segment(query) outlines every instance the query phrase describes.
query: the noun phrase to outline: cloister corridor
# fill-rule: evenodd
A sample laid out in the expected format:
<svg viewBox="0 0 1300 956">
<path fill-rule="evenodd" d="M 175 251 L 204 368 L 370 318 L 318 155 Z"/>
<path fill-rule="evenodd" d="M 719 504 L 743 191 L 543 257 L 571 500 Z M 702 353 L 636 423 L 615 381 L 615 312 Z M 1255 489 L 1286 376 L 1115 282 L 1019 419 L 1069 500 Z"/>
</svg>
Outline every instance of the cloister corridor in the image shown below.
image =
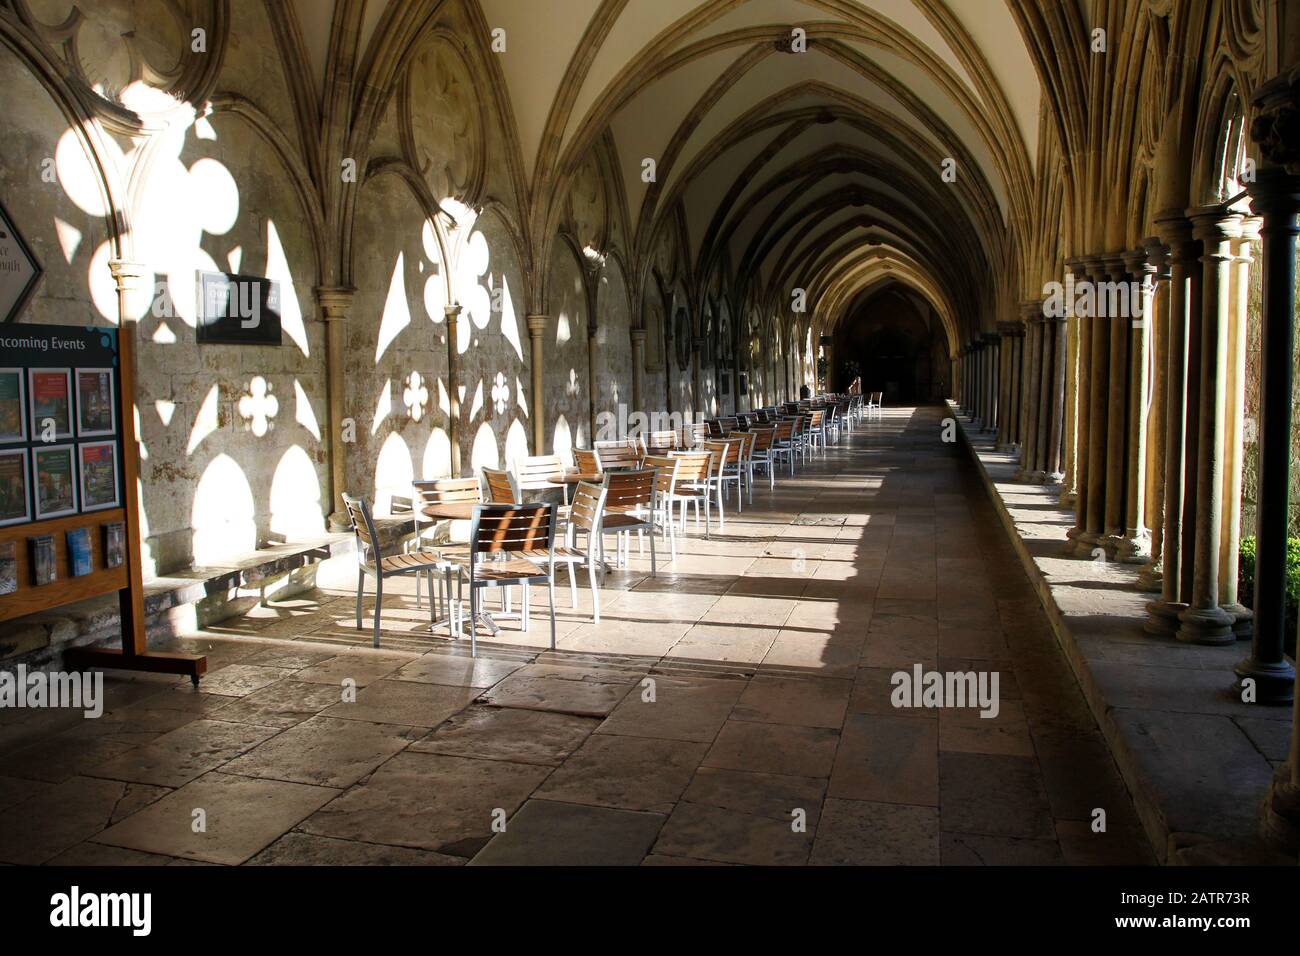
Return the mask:
<svg viewBox="0 0 1300 956">
<path fill-rule="evenodd" d="M 543 590 L 526 634 L 510 621 L 470 659 L 463 640 L 415 632 L 429 619 L 408 585 L 384 606 L 381 650 L 354 627 L 350 587 L 324 587 L 174 640 L 172 648 L 207 654 L 211 669 L 196 690 L 183 677 L 111 676 L 105 715 L 90 723 L 60 712 L 0 712 L 0 856 L 5 862 L 85 865 L 183 862 L 309 864 L 1147 864 L 1154 860 L 1114 764 L 963 448 L 941 439 L 942 406 L 885 410 L 770 491 L 762 480 L 742 513 L 730 513 L 708 540 L 692 533 L 655 577 L 635 548 L 628 569 L 609 573 L 599 625 L 592 625 L 586 587 L 575 610 L 560 586 L 558 651 L 550 651 Z M 898 708 L 891 703 L 891 673 L 926 668 L 1000 674 L 1000 710 L 991 720 L 974 709 Z M 197 836 L 189 827 L 192 806 L 236 818 Z M 351 676 L 359 688 L 355 703 L 339 703 L 339 684 Z M 1109 813 L 1104 834 L 1089 826 L 1099 805 Z M 493 835 L 494 810 L 507 816 L 505 832 Z"/>
</svg>

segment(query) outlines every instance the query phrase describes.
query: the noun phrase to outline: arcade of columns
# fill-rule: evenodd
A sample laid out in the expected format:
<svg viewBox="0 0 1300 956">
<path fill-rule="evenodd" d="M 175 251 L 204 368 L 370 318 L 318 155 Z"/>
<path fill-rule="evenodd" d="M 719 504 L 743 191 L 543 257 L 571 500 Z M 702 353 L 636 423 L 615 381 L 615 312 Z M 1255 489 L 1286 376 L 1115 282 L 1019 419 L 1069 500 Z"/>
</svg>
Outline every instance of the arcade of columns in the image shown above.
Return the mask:
<svg viewBox="0 0 1300 956">
<path fill-rule="evenodd" d="M 1136 587 L 1152 593 L 1144 628 L 1152 635 L 1200 645 L 1249 644 L 1235 671 L 1234 691 L 1263 705 L 1296 705 L 1296 673 L 1284 653 L 1288 511 L 1292 425 L 1297 216 L 1300 212 L 1300 145 L 1285 124 L 1300 105 L 1300 74 L 1261 86 L 1254 100 L 1258 116 L 1250 131 L 1265 158 L 1248 190 L 1251 214 L 1232 211 L 1227 204 L 1169 210 L 1156 217 L 1157 232 L 1136 248 L 1067 259 L 1075 283 L 1135 283 L 1143 311 L 1057 316 L 1041 300 L 1021 303 L 1021 315 L 968 344 L 956 359 L 960 403 L 978 429 L 996 433 L 998 450 L 1018 453 L 1017 481 L 1060 484 L 1060 504 L 1075 513 L 1069 548 L 1079 559 L 1112 561 L 1137 566 Z M 1255 596 L 1253 609 L 1238 601 L 1249 275 L 1254 262 L 1262 269 L 1256 528 Z M 1293 851 L 1300 842 L 1300 711 L 1296 708 L 1288 762 L 1278 770 L 1260 819 L 1263 836 Z"/>
</svg>

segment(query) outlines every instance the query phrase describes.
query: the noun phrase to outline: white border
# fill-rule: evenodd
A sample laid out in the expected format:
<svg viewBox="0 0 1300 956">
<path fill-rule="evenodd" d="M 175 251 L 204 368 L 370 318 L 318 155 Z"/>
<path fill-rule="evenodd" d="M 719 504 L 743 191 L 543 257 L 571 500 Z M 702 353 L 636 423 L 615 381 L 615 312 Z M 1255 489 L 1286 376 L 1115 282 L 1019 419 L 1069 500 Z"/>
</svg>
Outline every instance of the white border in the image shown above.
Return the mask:
<svg viewBox="0 0 1300 956">
<path fill-rule="evenodd" d="M 72 369 L 65 367 L 57 368 L 28 368 L 27 392 L 28 406 L 33 432 L 32 441 L 39 441 L 39 424 L 34 404 L 33 376 L 38 373 L 63 373 L 68 397 L 68 418 L 66 430 L 56 429 L 55 439 L 73 438 L 76 412 L 75 404 L 76 400 L 72 390 L 73 385 L 72 374 Z"/>
<path fill-rule="evenodd" d="M 76 473 L 77 465 L 77 453 L 75 444 L 70 443 L 36 446 L 32 447 L 31 465 L 30 470 L 32 499 L 37 521 L 72 515 L 78 513 L 79 493 L 79 479 Z M 54 512 L 42 512 L 41 506 L 37 459 L 42 454 L 65 450 L 69 450 L 72 460 L 72 492 L 73 500 L 71 509 Z"/>
<path fill-rule="evenodd" d="M 27 397 L 27 382 L 24 373 L 25 369 L 18 367 L 0 367 L 0 374 L 15 373 L 19 386 L 20 425 L 21 431 L 20 437 L 6 437 L 0 434 L 0 444 L 9 444 L 27 441 L 27 420 L 28 416 Z"/>
<path fill-rule="evenodd" d="M 73 368 L 72 373 L 72 384 L 75 395 L 76 415 L 75 427 L 78 437 L 91 437 L 115 435 L 117 431 L 115 392 L 116 386 L 114 369 L 110 367 L 100 368 Z M 79 385 L 79 376 L 83 373 L 106 373 L 109 377 L 110 392 L 109 399 L 109 408 L 111 419 L 111 424 L 109 430 L 83 430 L 82 423 L 81 393 Z"/>
<path fill-rule="evenodd" d="M 25 516 L 21 518 L 14 518 L 8 519 L 0 518 L 0 526 L 5 526 L 28 523 L 32 520 L 32 503 L 31 474 L 29 470 L 29 460 L 28 449 L 24 448 L 0 449 L 0 457 L 12 455 L 22 455 L 22 470 L 24 486 L 24 502 Z"/>
<path fill-rule="evenodd" d="M 82 512 L 93 512 L 121 506 L 121 495 L 120 482 L 118 473 L 119 465 L 116 454 L 117 441 L 106 441 L 81 443 L 77 444 L 76 463 L 79 478 L 77 482 Z M 112 502 L 91 505 L 86 503 L 86 495 L 84 486 L 85 472 L 83 465 L 82 450 L 95 447 L 109 447 L 112 453 L 114 498 Z"/>
</svg>

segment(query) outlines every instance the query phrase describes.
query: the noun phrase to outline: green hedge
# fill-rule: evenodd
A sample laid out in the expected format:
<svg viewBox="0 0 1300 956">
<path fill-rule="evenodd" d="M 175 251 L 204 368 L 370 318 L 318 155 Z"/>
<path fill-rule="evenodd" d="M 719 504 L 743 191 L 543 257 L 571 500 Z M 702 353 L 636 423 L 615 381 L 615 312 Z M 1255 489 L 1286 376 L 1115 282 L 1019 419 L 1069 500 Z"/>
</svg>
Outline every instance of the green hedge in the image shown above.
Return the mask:
<svg viewBox="0 0 1300 956">
<path fill-rule="evenodd" d="M 1300 610 L 1300 538 L 1290 537 L 1287 542 L 1286 576 L 1287 584 L 1286 618 L 1287 646 L 1288 652 L 1294 656 L 1298 614 Z M 1247 608 L 1254 608 L 1254 585 L 1256 561 L 1256 539 L 1252 536 L 1241 540 L 1239 556 L 1239 602 Z"/>
</svg>

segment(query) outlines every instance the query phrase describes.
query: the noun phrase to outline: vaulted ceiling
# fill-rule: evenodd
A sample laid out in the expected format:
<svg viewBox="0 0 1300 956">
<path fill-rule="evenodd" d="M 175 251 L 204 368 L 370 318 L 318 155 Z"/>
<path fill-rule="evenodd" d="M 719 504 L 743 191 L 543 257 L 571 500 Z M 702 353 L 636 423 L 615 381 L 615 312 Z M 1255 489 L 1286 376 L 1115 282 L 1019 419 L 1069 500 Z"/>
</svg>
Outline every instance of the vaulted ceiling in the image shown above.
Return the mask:
<svg viewBox="0 0 1300 956">
<path fill-rule="evenodd" d="M 992 272 L 1009 269 L 1008 232 L 1029 220 L 1039 129 L 1041 87 L 1013 10 L 1017 0 L 471 0 L 478 3 L 484 28 L 504 30 L 506 49 L 494 56 L 513 116 L 521 169 L 536 221 L 548 221 L 546 207 L 562 201 L 563 186 L 596 143 L 612 144 L 636 253 L 650 249 L 659 233 L 684 223 L 684 252 L 701 282 L 725 263 L 755 301 L 775 302 L 801 287 L 832 324 L 850 298 L 879 281 L 896 278 L 920 288 L 956 333 L 956 303 L 988 302 L 994 297 Z M 331 35 L 319 0 L 294 0 L 305 44 L 323 83 Z M 375 42 L 404 0 L 368 0 L 362 15 L 360 50 Z M 654 180 L 642 174 L 653 159 Z"/>
</svg>

